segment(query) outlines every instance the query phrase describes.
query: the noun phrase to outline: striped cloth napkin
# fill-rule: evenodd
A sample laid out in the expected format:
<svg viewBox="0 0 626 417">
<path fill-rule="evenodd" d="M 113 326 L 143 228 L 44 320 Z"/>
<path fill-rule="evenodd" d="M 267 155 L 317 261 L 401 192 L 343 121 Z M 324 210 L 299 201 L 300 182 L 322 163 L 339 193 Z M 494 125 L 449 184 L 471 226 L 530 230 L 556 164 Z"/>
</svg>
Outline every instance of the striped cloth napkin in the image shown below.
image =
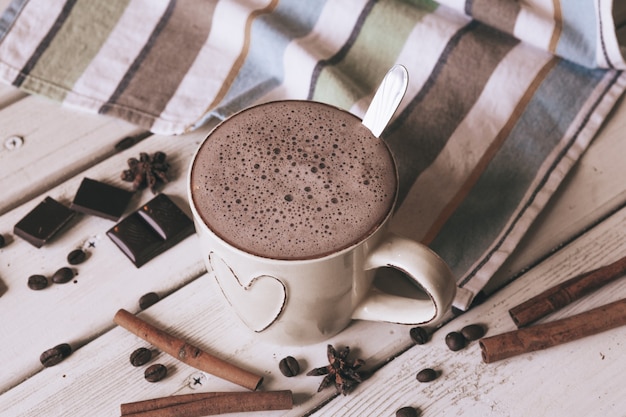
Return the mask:
<svg viewBox="0 0 626 417">
<path fill-rule="evenodd" d="M 606 0 L 440 0 L 226 0 L 13 0 L 0 18 L 0 79 L 29 92 L 46 96 L 69 106 L 121 118 L 161 134 L 179 134 L 193 129 L 212 117 L 222 118 L 255 103 L 285 98 L 309 99 L 331 103 L 362 116 L 384 74 L 395 62 L 407 66 L 410 76 L 409 90 L 394 120 L 383 135 L 397 158 L 401 184 L 399 205 L 391 228 L 428 244 L 448 262 L 459 279 L 456 307 L 465 310 L 502 264 L 593 137 L 626 85 L 625 63 L 616 34 L 624 19 L 623 7 Z"/>
</svg>

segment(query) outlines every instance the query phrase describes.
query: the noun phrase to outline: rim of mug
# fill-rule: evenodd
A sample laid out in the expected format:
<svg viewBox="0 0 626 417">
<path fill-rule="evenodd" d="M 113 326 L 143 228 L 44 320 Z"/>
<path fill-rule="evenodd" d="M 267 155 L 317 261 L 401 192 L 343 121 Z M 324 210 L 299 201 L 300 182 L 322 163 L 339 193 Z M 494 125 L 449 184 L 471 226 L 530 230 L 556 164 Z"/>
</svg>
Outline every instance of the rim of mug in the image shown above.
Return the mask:
<svg viewBox="0 0 626 417">
<path fill-rule="evenodd" d="M 252 105 L 242 109 L 228 116 L 211 129 L 207 135 L 200 143 L 195 150 L 187 173 L 186 184 L 188 201 L 190 206 L 196 227 L 198 227 L 198 222 L 207 231 L 225 245 L 241 254 L 257 259 L 262 259 L 273 262 L 282 262 L 291 264 L 298 262 L 303 263 L 317 261 L 341 255 L 360 245 L 382 229 L 393 215 L 397 203 L 399 191 L 399 175 L 396 160 L 388 145 L 384 140 L 377 138 L 372 134 L 372 137 L 382 142 L 389 153 L 393 165 L 396 182 L 393 199 L 386 214 L 375 226 L 365 233 L 357 240 L 348 245 L 335 250 L 307 257 L 281 258 L 265 256 L 253 253 L 242 248 L 230 242 L 214 231 L 199 212 L 196 207 L 191 187 L 191 178 L 198 154 L 208 139 L 210 138 L 214 131 L 229 120 L 245 112 L 255 108 L 278 103 L 301 102 L 312 102 L 326 106 L 350 115 L 356 119 L 362 121 L 360 117 L 346 110 L 334 105 L 313 100 L 297 99 L 281 99 Z"/>
</svg>

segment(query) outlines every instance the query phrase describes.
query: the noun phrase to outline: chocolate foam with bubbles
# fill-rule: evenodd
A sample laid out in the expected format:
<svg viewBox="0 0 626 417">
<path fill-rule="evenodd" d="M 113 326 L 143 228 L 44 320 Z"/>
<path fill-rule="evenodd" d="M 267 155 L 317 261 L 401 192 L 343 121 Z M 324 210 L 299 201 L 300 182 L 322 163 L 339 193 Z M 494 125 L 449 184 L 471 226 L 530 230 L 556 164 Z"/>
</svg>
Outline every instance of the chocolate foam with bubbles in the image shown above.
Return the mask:
<svg viewBox="0 0 626 417">
<path fill-rule="evenodd" d="M 386 145 L 363 126 L 358 118 L 351 114 L 320 103 L 300 101 L 270 103 L 250 108 L 227 120 L 217 127 L 199 149 L 191 174 L 191 189 L 195 207 L 207 225 L 222 239 L 243 250 L 264 257 L 279 259 L 305 259 L 319 257 L 349 247 L 374 231 L 387 216 L 394 202 L 397 181 L 394 163 Z"/>
</svg>

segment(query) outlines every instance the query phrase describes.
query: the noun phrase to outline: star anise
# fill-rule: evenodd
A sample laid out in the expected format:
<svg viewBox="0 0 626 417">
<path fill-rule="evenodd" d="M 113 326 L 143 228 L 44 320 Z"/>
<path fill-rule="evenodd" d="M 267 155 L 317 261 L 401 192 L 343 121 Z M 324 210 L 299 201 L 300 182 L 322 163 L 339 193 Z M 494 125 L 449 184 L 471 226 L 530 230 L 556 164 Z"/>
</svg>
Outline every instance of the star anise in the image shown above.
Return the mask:
<svg viewBox="0 0 626 417">
<path fill-rule="evenodd" d="M 147 153 L 140 153 L 140 158 L 129 158 L 127 162 L 129 169 L 123 171 L 121 175 L 121 179 L 128 182 L 132 182 L 133 190 L 143 189 L 147 187 L 155 194 L 157 182 L 167 183 L 170 179 L 166 176 L 170 165 L 165 161 L 166 157 L 165 153 L 158 151 L 151 156 Z"/>
<path fill-rule="evenodd" d="M 309 376 L 318 376 L 325 375 L 318 389 L 319 392 L 334 383 L 336 390 L 345 396 L 348 393 L 358 385 L 362 380 L 362 376 L 356 371 L 365 363 L 362 359 L 357 359 L 353 361 L 347 359 L 350 351 L 349 346 L 337 351 L 330 343 L 327 347 L 327 353 L 329 365 L 313 369 L 306 374 Z"/>
</svg>

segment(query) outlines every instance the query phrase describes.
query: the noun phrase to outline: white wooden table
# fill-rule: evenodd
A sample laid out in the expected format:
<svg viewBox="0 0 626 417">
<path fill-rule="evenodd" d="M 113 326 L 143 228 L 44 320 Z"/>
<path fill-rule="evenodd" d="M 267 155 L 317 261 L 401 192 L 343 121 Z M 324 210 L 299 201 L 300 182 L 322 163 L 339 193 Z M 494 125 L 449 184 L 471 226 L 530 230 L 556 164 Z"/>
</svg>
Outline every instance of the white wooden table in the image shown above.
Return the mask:
<svg viewBox="0 0 626 417">
<path fill-rule="evenodd" d="M 38 249 L 13 234 L 13 225 L 48 195 L 69 206 L 84 176 L 129 189 L 119 176 L 128 158 L 163 150 L 171 166 L 172 181 L 161 189 L 188 212 L 184 181 L 191 155 L 211 126 L 180 137 L 150 136 L 123 152 L 113 146 L 124 137 L 142 133 L 137 127 L 116 119 L 72 111 L 38 97 L 28 96 L 7 85 L 0 85 L 0 233 L 9 240 L 0 251 L 0 416 L 119 416 L 121 403 L 177 394 L 210 391 L 242 391 L 241 387 L 196 370 L 161 352 L 154 361 L 168 365 L 169 376 L 156 384 L 144 380 L 143 369 L 130 366 L 129 353 L 147 343 L 112 323 L 114 314 L 120 307 L 137 313 L 139 296 L 154 290 L 162 299 L 139 315 L 208 351 L 265 377 L 261 390 L 293 390 L 294 410 L 269 412 L 263 415 L 368 416 L 393 416 L 401 406 L 414 406 L 425 416 L 460 415 L 492 416 L 584 415 L 623 416 L 626 394 L 626 330 L 617 329 L 571 343 L 490 364 L 483 363 L 477 341 L 457 353 L 449 350 L 443 341 L 446 334 L 472 322 L 486 325 L 489 336 L 515 328 L 506 310 L 558 282 L 626 255 L 626 164 L 622 163 L 626 150 L 626 104 L 620 103 L 590 148 L 520 246 L 488 288 L 495 292 L 483 303 L 439 328 L 426 345 L 414 345 L 409 336 L 410 326 L 357 322 L 327 342 L 339 347 L 350 345 L 354 357 L 361 357 L 375 373 L 348 396 L 339 396 L 332 388 L 316 393 L 321 378 L 305 376 L 306 370 L 326 364 L 326 343 L 303 347 L 285 347 L 260 343 L 236 320 L 212 291 L 193 235 L 140 268 L 135 268 L 104 233 L 115 223 L 90 215 L 78 215 L 60 236 Z M 30 274 L 50 275 L 66 263 L 66 256 L 74 248 L 85 248 L 89 255 L 84 263 L 76 266 L 76 281 L 33 291 L 25 285 Z M 620 280 L 554 315 L 551 319 L 582 311 L 626 296 L 626 280 Z M 44 368 L 38 360 L 43 350 L 68 342 L 75 351 L 55 367 Z M 279 373 L 278 360 L 290 354 L 298 359 L 304 372 L 291 379 Z M 419 383 L 414 375 L 424 367 L 436 368 L 442 375 L 430 383 Z M 135 195 L 126 214 L 154 197 L 146 190 Z M 5 143 L 13 135 L 24 139 L 20 145 Z"/>
</svg>

